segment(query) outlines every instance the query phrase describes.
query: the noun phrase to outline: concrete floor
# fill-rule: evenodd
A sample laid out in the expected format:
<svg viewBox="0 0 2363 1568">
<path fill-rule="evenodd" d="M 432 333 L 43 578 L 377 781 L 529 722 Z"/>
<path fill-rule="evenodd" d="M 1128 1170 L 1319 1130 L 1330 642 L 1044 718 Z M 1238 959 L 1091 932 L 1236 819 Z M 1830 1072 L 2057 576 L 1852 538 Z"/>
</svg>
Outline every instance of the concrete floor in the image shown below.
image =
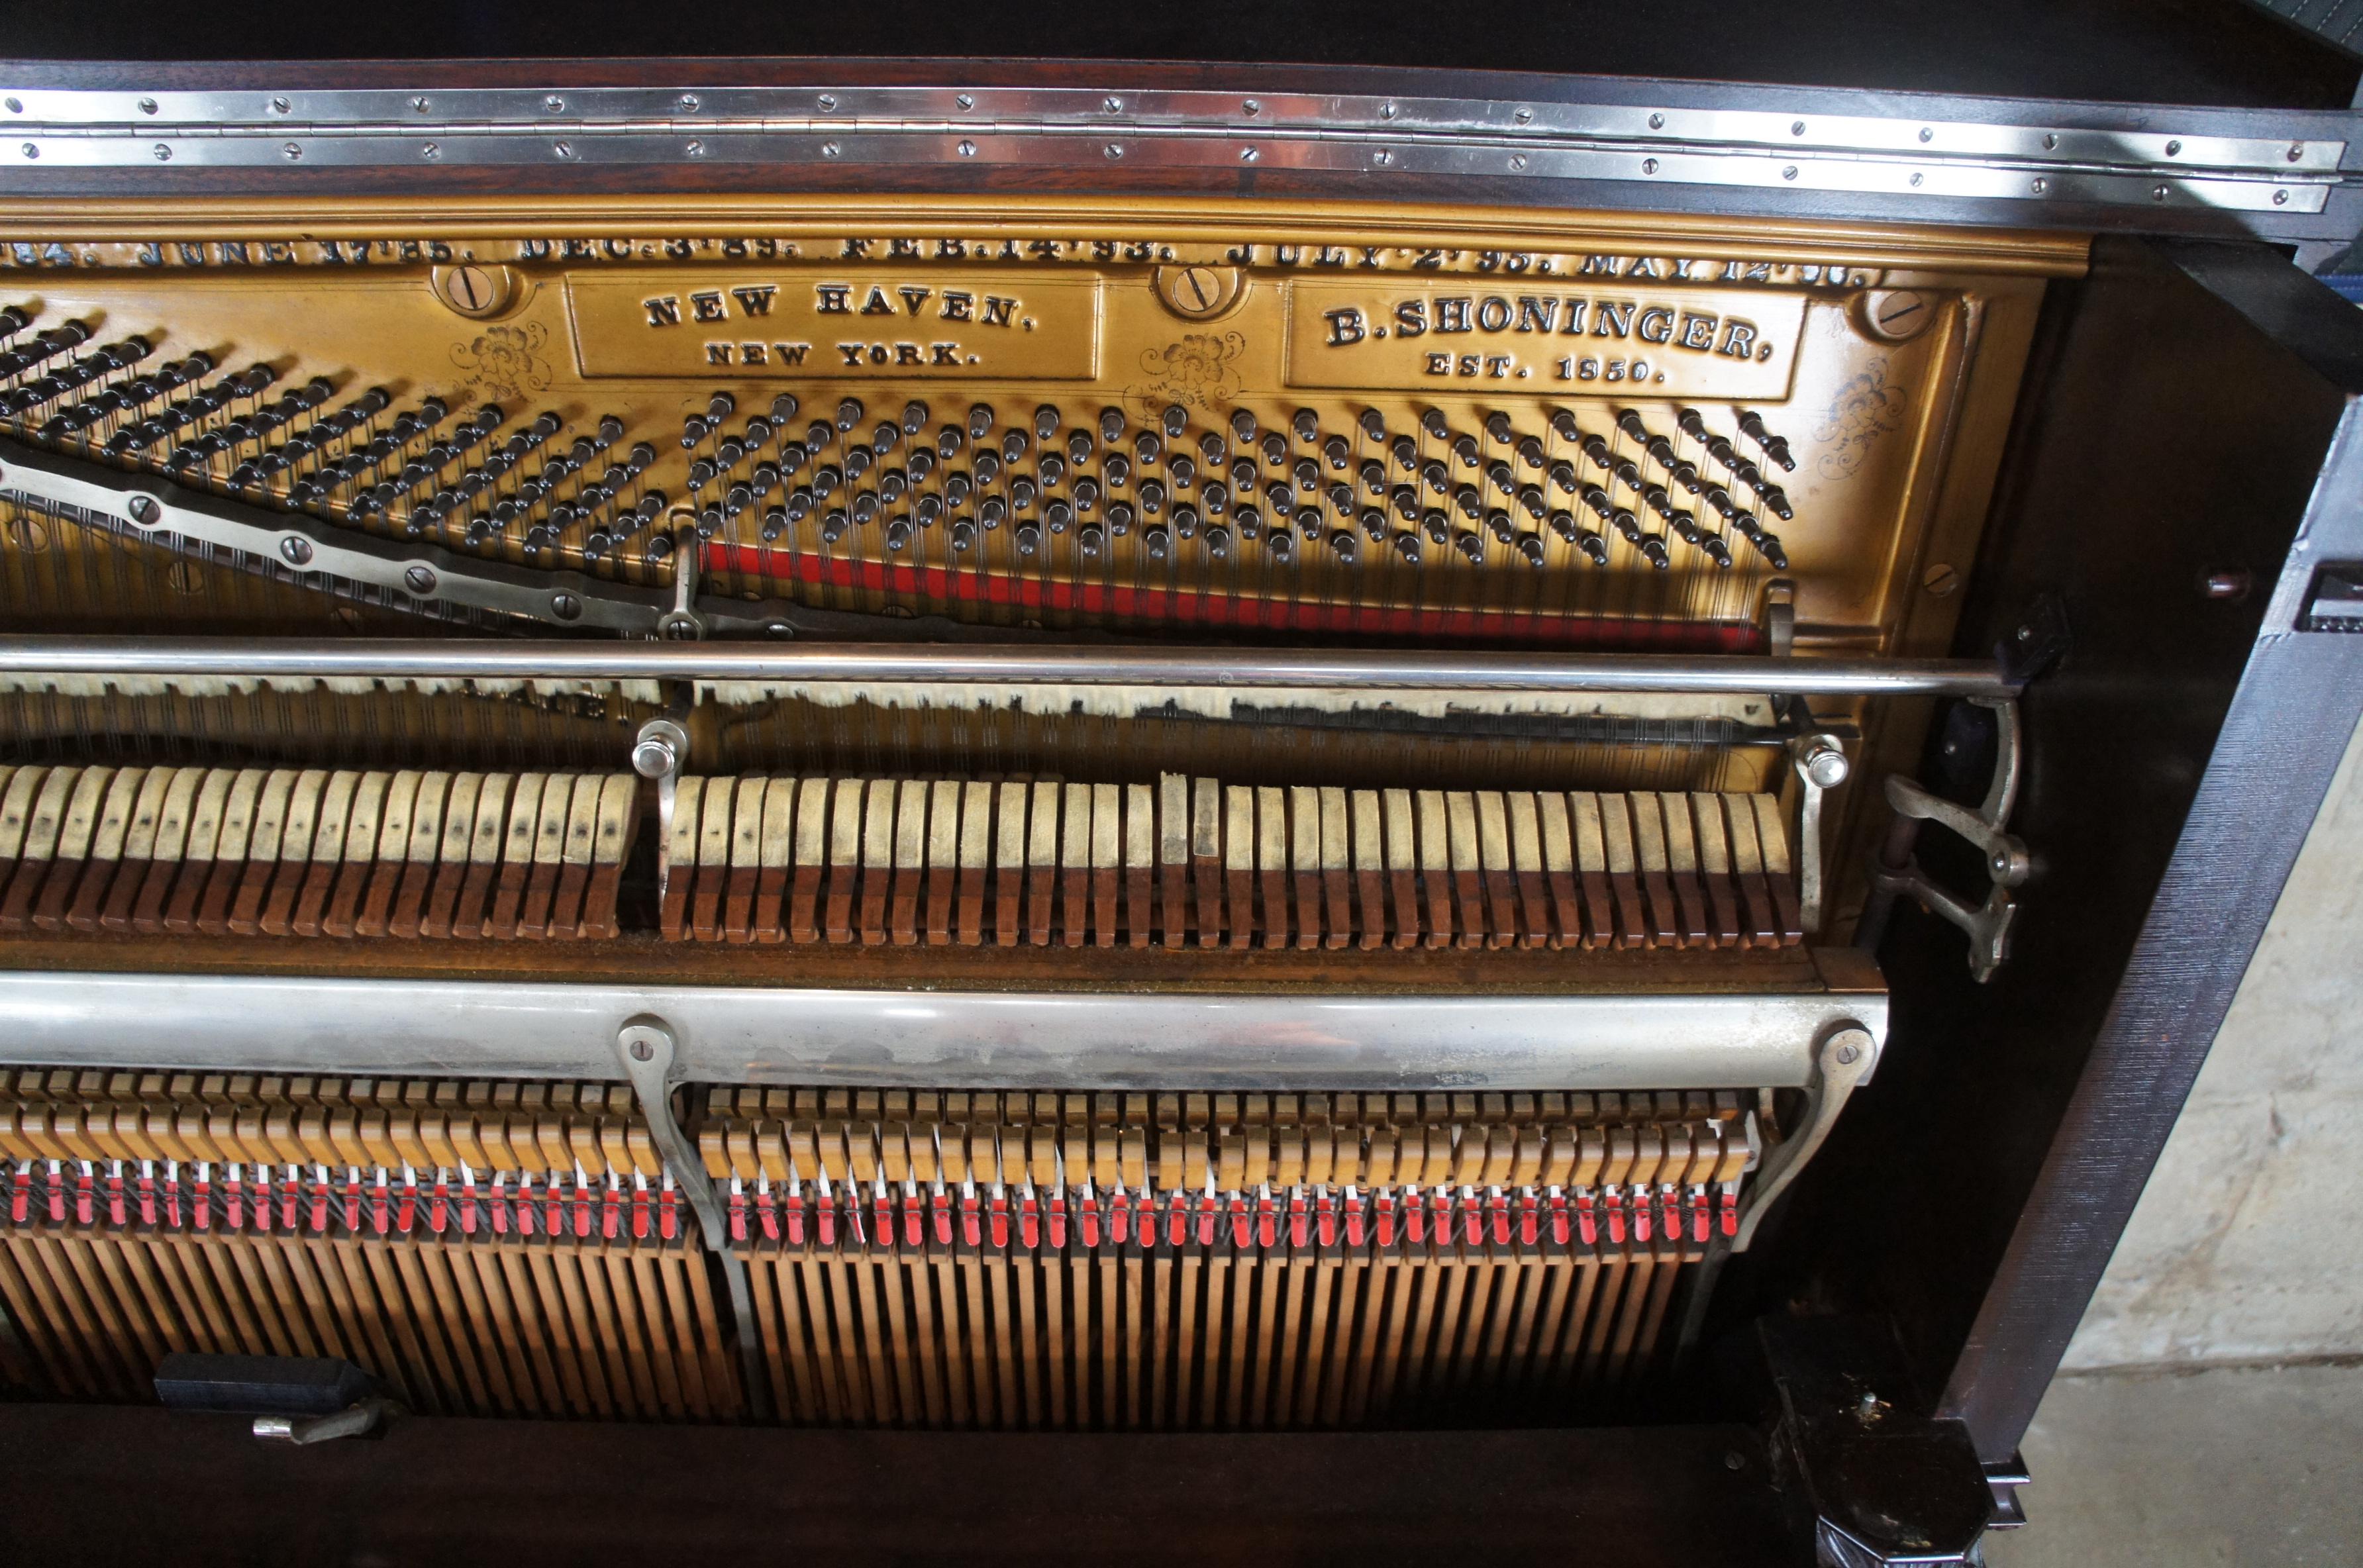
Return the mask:
<svg viewBox="0 0 2363 1568">
<path fill-rule="evenodd" d="M 2281 1366 L 2067 1375 L 2056 1381 L 2022 1450 L 2035 1480 L 2020 1496 L 2030 1522 L 2025 1529 L 1988 1536 L 1989 1568 L 2213 1568 L 2216 1565 L 2342 1568 L 2363 1562 L 2363 1365 L 2308 1364 Z"/>
</svg>

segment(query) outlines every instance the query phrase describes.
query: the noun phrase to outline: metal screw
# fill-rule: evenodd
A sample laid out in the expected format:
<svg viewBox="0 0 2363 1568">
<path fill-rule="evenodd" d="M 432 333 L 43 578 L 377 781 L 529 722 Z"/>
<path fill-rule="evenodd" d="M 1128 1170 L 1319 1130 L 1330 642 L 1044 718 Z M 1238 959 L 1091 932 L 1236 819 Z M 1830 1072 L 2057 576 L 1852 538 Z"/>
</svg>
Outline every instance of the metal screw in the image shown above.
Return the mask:
<svg viewBox="0 0 2363 1568">
<path fill-rule="evenodd" d="M 1932 141 L 1934 134 L 1933 128 L 1923 127 L 1918 133 L 1918 139 L 1924 144 Z"/>
<path fill-rule="evenodd" d="M 290 101 L 285 96 L 275 96 L 270 102 L 269 106 L 272 112 L 283 115 L 289 113 L 291 108 Z"/>
<path fill-rule="evenodd" d="M 11 95 L 6 101 L 5 107 L 11 113 L 23 113 L 23 105 L 21 99 Z"/>
<path fill-rule="evenodd" d="M 582 613 L 582 605 L 581 600 L 572 593 L 562 591 L 551 595 L 550 605 L 552 613 L 561 621 L 571 621 L 579 617 Z"/>
<path fill-rule="evenodd" d="M 1644 160 L 1640 167 L 1642 171 L 1646 175 L 1653 175 L 1658 171 L 1659 165 L 1657 160 L 1652 158 Z"/>
<path fill-rule="evenodd" d="M 1394 156 L 1390 149 L 1381 148 L 1373 150 L 1373 161 L 1381 166 L 1391 165 Z"/>
<path fill-rule="evenodd" d="M 839 146 L 836 141 L 824 142 L 820 149 L 824 158 L 834 159 L 839 155 Z"/>
<path fill-rule="evenodd" d="M 151 97 L 140 99 L 139 105 L 142 113 L 153 116 L 158 112 L 159 106 L 157 101 Z"/>
<path fill-rule="evenodd" d="M 1930 567 L 1923 577 L 1924 588 L 1935 597 L 1947 597 L 1959 587 L 1959 578 L 1957 570 L 1948 565 L 1940 563 Z"/>
<path fill-rule="evenodd" d="M 561 96 L 554 94 L 545 96 L 544 103 L 545 109 L 551 113 L 560 113 L 565 109 L 565 102 Z"/>
<path fill-rule="evenodd" d="M 2153 188 L 2152 196 L 2155 201 L 2163 202 L 2169 198 L 2169 187 L 2165 184 L 2159 184 Z"/>
<path fill-rule="evenodd" d="M 1793 136 L 1803 136 L 1807 128 L 1804 121 L 1799 120 L 1792 123 L 1791 131 Z"/>
<path fill-rule="evenodd" d="M 152 149 L 153 155 L 158 161 L 169 161 L 172 155 L 172 150 L 169 145 L 161 142 L 154 145 Z"/>
<path fill-rule="evenodd" d="M 2039 195 L 2047 193 L 2049 187 L 2047 178 L 2037 177 L 2031 182 L 2031 189 L 2034 194 Z"/>
<path fill-rule="evenodd" d="M 700 107 L 700 99 L 693 94 L 682 94 L 678 100 L 678 105 L 683 112 L 695 113 Z"/>
<path fill-rule="evenodd" d="M 1834 789 L 1844 783 L 1850 773 L 1850 764 L 1843 749 L 1833 737 L 1817 736 L 1808 743 L 1799 758 L 1798 766 L 1801 773 L 1809 782 L 1823 790 Z"/>
<path fill-rule="evenodd" d="M 128 505 L 128 513 L 132 521 L 143 526 L 151 526 L 160 520 L 161 510 L 157 502 L 151 497 L 140 495 L 132 498 Z"/>
<path fill-rule="evenodd" d="M 1105 145 L 1104 151 L 1104 156 L 1111 160 L 1119 160 L 1124 156 L 1124 148 L 1122 144 L 1111 142 Z"/>
<path fill-rule="evenodd" d="M 291 565 L 301 567 L 306 565 L 314 557 L 314 548 L 308 541 L 299 536 L 291 535 L 283 537 L 280 542 L 279 552 Z"/>
<path fill-rule="evenodd" d="M 1109 114 L 1116 114 L 1123 111 L 1123 100 L 1118 96 L 1111 94 L 1103 99 L 1103 110 Z"/>
<path fill-rule="evenodd" d="M 2237 601 L 2247 597 L 2253 584 L 2252 575 L 2244 569 L 2223 569 L 2209 572 L 2202 581 L 2202 592 L 2207 599 L 2221 601 Z"/>
<path fill-rule="evenodd" d="M 2023 625 L 2016 629 L 2015 636 L 2017 641 L 2024 643 L 2032 641 L 2035 635 L 2035 628 L 2031 625 Z"/>
<path fill-rule="evenodd" d="M 974 100 L 971 94 L 964 93 L 956 95 L 955 102 L 957 107 L 964 111 L 972 109 L 974 105 Z"/>
<path fill-rule="evenodd" d="M 441 150 L 438 143 L 430 141 L 424 144 L 421 149 L 422 156 L 428 160 L 438 160 L 441 156 Z"/>
<path fill-rule="evenodd" d="M 691 157 L 703 157 L 705 150 L 703 141 L 698 139 L 693 139 L 685 144 L 685 153 Z"/>
<path fill-rule="evenodd" d="M 1909 182 L 1910 185 L 1916 188 L 1923 184 L 1925 178 L 1925 173 L 1915 171 L 1910 177 Z"/>
<path fill-rule="evenodd" d="M 775 621 L 765 624 L 764 631 L 766 636 L 773 640 L 784 641 L 793 639 L 795 635 L 795 629 L 790 623 L 783 621 Z"/>
<path fill-rule="evenodd" d="M 283 145 L 283 153 L 291 161 L 300 160 L 303 155 L 301 144 L 292 141 Z"/>
<path fill-rule="evenodd" d="M 956 149 L 960 157 L 973 157 L 977 150 L 975 143 L 971 140 L 963 139 L 957 144 Z"/>
<path fill-rule="evenodd" d="M 824 113 L 832 112 L 838 107 L 838 100 L 833 94 L 822 94 L 817 99 L 817 106 Z"/>
<path fill-rule="evenodd" d="M 1744 1469 L 1746 1462 L 1742 1454 L 1736 1451 L 1727 1451 L 1724 1457 L 1724 1463 L 1726 1469 L 1735 1472 Z"/>
<path fill-rule="evenodd" d="M 414 96 L 411 102 L 411 105 L 415 112 L 423 114 L 429 112 L 431 105 L 430 99 L 424 95 Z"/>
<path fill-rule="evenodd" d="M 1528 160 L 1525 154 L 1513 154 L 1509 160 L 1509 166 L 1514 171 L 1523 171 L 1528 165 Z"/>
<path fill-rule="evenodd" d="M 552 149 L 555 155 L 561 159 L 571 159 L 573 155 L 573 150 L 569 142 L 561 140 L 554 143 Z"/>
<path fill-rule="evenodd" d="M 2180 155 L 2182 144 L 2178 139 L 2169 139 L 2165 146 L 2165 155 L 2170 158 Z"/>
<path fill-rule="evenodd" d="M 1388 101 L 1381 104 L 1379 110 L 1380 116 L 1383 119 L 1391 120 L 1398 115 L 1398 106 L 1393 101 Z M 12 109 L 17 106 L 12 99 L 10 105 Z"/>
<path fill-rule="evenodd" d="M 1665 123 L 1665 116 L 1661 113 L 1652 113 L 1648 117 L 1647 124 L 1650 129 L 1662 129 Z"/>
<path fill-rule="evenodd" d="M 413 565 L 407 569 L 405 574 L 405 583 L 408 591 L 415 595 L 425 595 L 433 592 L 437 583 L 436 574 L 425 565 Z"/>
<path fill-rule="evenodd" d="M 2058 138 L 2056 134 L 2047 133 L 2042 139 L 2042 146 L 2047 150 L 2056 149 L 2058 145 Z"/>
<path fill-rule="evenodd" d="M 2275 205 L 2286 204 L 2288 198 L 2288 192 L 2284 189 L 2274 191 L 2272 199 Z"/>
<path fill-rule="evenodd" d="M 24 157 L 28 159 L 38 159 L 39 155 L 39 149 L 35 143 L 28 141 L 22 144 L 21 149 Z"/>
<path fill-rule="evenodd" d="M 2302 142 L 2293 142 L 2285 151 L 2285 160 L 2291 162 L 2299 162 L 2302 158 L 2305 145 Z"/>
<path fill-rule="evenodd" d="M 1525 125 L 1531 122 L 1533 118 L 1533 112 L 1531 108 L 1521 106 L 1514 112 L 1514 122 L 1519 125 Z"/>
<path fill-rule="evenodd" d="M 1248 99 L 1242 103 L 1242 113 L 1250 118 L 1259 115 L 1261 106 L 1259 101 L 1254 99 Z"/>
<path fill-rule="evenodd" d="M 1239 157 L 1241 161 L 1252 163 L 1257 160 L 1259 155 L 1256 147 L 1243 147 L 1240 150 Z"/>
<path fill-rule="evenodd" d="M 1783 180 L 1794 180 L 1798 174 L 1798 167 L 1791 164 L 1783 169 L 1782 175 Z"/>
<path fill-rule="evenodd" d="M 671 738 L 662 734 L 644 734 L 637 740 L 631 756 L 634 770 L 645 778 L 658 778 L 675 769 L 679 761 L 679 749 Z"/>
<path fill-rule="evenodd" d="M 645 1063 L 652 1060 L 654 1054 L 653 1046 L 646 1038 L 635 1038 L 628 1048 L 634 1060 Z"/>
</svg>

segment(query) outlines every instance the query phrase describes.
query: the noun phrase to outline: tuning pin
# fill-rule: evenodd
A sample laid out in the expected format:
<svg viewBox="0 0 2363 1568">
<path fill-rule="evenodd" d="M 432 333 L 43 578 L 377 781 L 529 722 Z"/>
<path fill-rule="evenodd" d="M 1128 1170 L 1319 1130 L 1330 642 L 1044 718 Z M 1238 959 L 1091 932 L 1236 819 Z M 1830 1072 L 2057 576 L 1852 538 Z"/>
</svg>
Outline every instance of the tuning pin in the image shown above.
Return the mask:
<svg viewBox="0 0 2363 1568">
<path fill-rule="evenodd" d="M 1259 450 L 1266 465 L 1276 468 L 1282 466 L 1287 461 L 1288 450 L 1286 439 L 1277 433 L 1269 433 L 1262 437 Z"/>
<path fill-rule="evenodd" d="M 986 403 L 972 404 L 968 412 L 966 428 L 969 438 L 980 442 L 994 428 L 994 416 L 993 409 Z"/>
<path fill-rule="evenodd" d="M 32 322 L 33 317 L 25 308 L 14 305 L 0 307 L 0 341 L 5 341 L 20 332 Z"/>
<path fill-rule="evenodd" d="M 1299 442 L 1309 445 L 1316 439 L 1318 433 L 1318 419 L 1315 412 L 1307 408 L 1298 408 L 1292 416 L 1292 426 L 1295 437 Z"/>
<path fill-rule="evenodd" d="M 1332 435 L 1323 443 L 1322 451 L 1332 468 L 1340 471 L 1345 470 L 1349 465 L 1352 450 L 1351 446 L 1343 436 Z"/>
</svg>

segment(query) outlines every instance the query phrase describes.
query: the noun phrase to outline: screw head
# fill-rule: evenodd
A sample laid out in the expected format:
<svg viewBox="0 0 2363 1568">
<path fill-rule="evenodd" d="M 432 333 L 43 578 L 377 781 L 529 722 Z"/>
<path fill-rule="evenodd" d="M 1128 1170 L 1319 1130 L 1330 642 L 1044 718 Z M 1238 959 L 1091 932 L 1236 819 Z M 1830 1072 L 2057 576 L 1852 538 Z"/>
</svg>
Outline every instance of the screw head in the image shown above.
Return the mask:
<svg viewBox="0 0 2363 1568">
<path fill-rule="evenodd" d="M 172 149 L 167 144 L 160 142 L 154 145 L 152 151 L 154 158 L 161 162 L 170 160 L 172 156 Z"/>
<path fill-rule="evenodd" d="M 1239 158 L 1242 162 L 1251 163 L 1257 161 L 1259 156 L 1259 150 L 1254 146 L 1241 148 L 1239 154 Z"/>
<path fill-rule="evenodd" d="M 270 100 L 269 106 L 272 112 L 283 115 L 289 113 L 291 109 L 290 100 L 283 96 L 275 96 Z"/>
<path fill-rule="evenodd" d="M 679 108 L 684 112 L 693 113 L 697 112 L 701 105 L 699 97 L 693 94 L 682 94 L 677 101 Z"/>
<path fill-rule="evenodd" d="M 161 508 L 153 498 L 144 495 L 138 495 L 131 498 L 128 507 L 128 515 L 133 522 L 142 526 L 152 526 L 161 519 Z"/>
<path fill-rule="evenodd" d="M 834 159 L 839 156 L 840 149 L 839 144 L 834 141 L 829 141 L 822 144 L 820 150 L 824 158 Z"/>
<path fill-rule="evenodd" d="M 964 111 L 971 110 L 974 105 L 974 97 L 969 94 L 963 93 L 956 95 L 955 100 L 956 106 Z"/>
<path fill-rule="evenodd" d="M 2300 161 L 2303 155 L 2305 143 L 2294 142 L 2286 149 L 2285 160 L 2292 163 Z"/>
<path fill-rule="evenodd" d="M 1381 119 L 1392 120 L 1399 113 L 1398 105 L 1393 101 L 1386 101 L 1380 105 L 1379 114 Z M 17 106 L 13 99 L 9 104 L 12 109 Z"/>
<path fill-rule="evenodd" d="M 573 149 L 568 141 L 560 140 L 554 143 L 552 147 L 553 154 L 562 160 L 573 157 Z"/>
<path fill-rule="evenodd" d="M 2159 184 L 2154 187 L 2151 193 L 2154 201 L 2164 202 L 2169 197 L 2170 188 L 2165 184 Z"/>
<path fill-rule="evenodd" d="M 282 149 L 284 157 L 291 161 L 299 160 L 303 155 L 303 149 L 300 144 L 292 141 L 283 145 Z"/>
<path fill-rule="evenodd" d="M 431 105 L 431 100 L 425 95 L 417 95 L 411 98 L 411 106 L 415 112 L 423 114 L 429 112 Z"/>
<path fill-rule="evenodd" d="M 2049 188 L 2047 180 L 2038 176 L 2031 182 L 2031 190 L 2034 194 L 2040 195 L 2047 193 Z"/>
<path fill-rule="evenodd" d="M 1513 118 L 1514 123 L 1522 126 L 1531 123 L 1534 116 L 1532 108 L 1522 106 L 1514 112 Z"/>
<path fill-rule="evenodd" d="M 964 139 L 957 144 L 956 150 L 960 157 L 971 157 L 975 156 L 977 149 L 973 140 Z"/>
<path fill-rule="evenodd" d="M 2275 205 L 2285 205 L 2289 198 L 2289 193 L 2286 189 L 2277 189 L 2273 193 L 2272 199 Z"/>
<path fill-rule="evenodd" d="M 1248 117 L 1257 116 L 1260 112 L 1261 106 L 1259 101 L 1253 99 L 1248 99 L 1242 102 L 1242 113 Z"/>
<path fill-rule="evenodd" d="M 1832 737 L 1821 736 L 1809 743 L 1800 756 L 1798 767 L 1808 781 L 1823 790 L 1834 789 L 1845 782 L 1850 773 L 1850 762 L 1842 747 Z"/>
<path fill-rule="evenodd" d="M 436 574 L 428 568 L 423 565 L 411 565 L 405 573 L 405 584 L 409 592 L 415 595 L 425 595 L 433 592 L 437 583 Z"/>
<path fill-rule="evenodd" d="M 694 158 L 704 156 L 705 150 L 703 141 L 699 139 L 692 139 L 685 144 L 684 151 L 687 156 Z"/>
<path fill-rule="evenodd" d="M 817 106 L 823 112 L 833 112 L 838 106 L 838 98 L 833 94 L 823 94 L 816 99 Z"/>
<path fill-rule="evenodd" d="M 23 105 L 22 100 L 13 95 L 5 100 L 5 106 L 9 113 L 23 113 Z"/>
<path fill-rule="evenodd" d="M 1522 171 L 1527 168 L 1529 160 L 1523 154 L 1513 154 L 1509 160 L 1509 167 L 1514 171 Z"/>
<path fill-rule="evenodd" d="M 629 1047 L 630 1054 L 634 1060 L 645 1063 L 652 1060 L 654 1054 L 653 1044 L 643 1036 L 633 1040 Z"/>
<path fill-rule="evenodd" d="M 1805 122 L 1800 120 L 1792 122 L 1791 128 L 1792 136 L 1803 136 L 1806 128 Z"/>
<path fill-rule="evenodd" d="M 2170 158 L 2178 156 L 2181 150 L 2182 145 L 2179 139 L 2169 139 L 2165 145 L 2165 155 Z"/>
<path fill-rule="evenodd" d="M 565 101 L 560 94 L 552 94 L 545 96 L 543 103 L 545 109 L 551 113 L 560 113 L 565 109 Z"/>
<path fill-rule="evenodd" d="M 1121 160 L 1125 154 L 1125 149 L 1121 143 L 1110 142 L 1104 147 L 1104 156 L 1111 160 Z"/>
<path fill-rule="evenodd" d="M 1654 175 L 1658 171 L 1659 167 L 1659 161 L 1653 158 L 1644 160 L 1640 167 L 1642 171 L 1646 175 Z"/>
<path fill-rule="evenodd" d="M 279 552 L 287 562 L 297 567 L 303 567 L 310 562 L 315 553 L 313 546 L 301 536 L 290 535 L 282 538 L 279 545 Z"/>
<path fill-rule="evenodd" d="M 421 149 L 422 157 L 430 161 L 438 160 L 442 155 L 439 144 L 430 141 L 424 144 Z"/>
<path fill-rule="evenodd" d="M 1736 1451 L 1727 1451 L 1724 1456 L 1724 1463 L 1726 1469 L 1735 1472 L 1744 1469 L 1746 1462 L 1742 1454 Z"/>
<path fill-rule="evenodd" d="M 577 596 L 570 592 L 560 591 L 551 595 L 550 608 L 553 614 L 561 621 L 571 621 L 580 617 L 582 610 L 582 603 Z"/>
<path fill-rule="evenodd" d="M 1860 1048 L 1850 1041 L 1840 1043 L 1837 1047 L 1835 1054 L 1836 1059 L 1841 1065 L 1851 1066 L 1860 1059 Z"/>
<path fill-rule="evenodd" d="M 1111 94 L 1104 98 L 1102 105 L 1104 112 L 1110 114 L 1121 113 L 1124 106 L 1122 98 L 1116 95 Z"/>
<path fill-rule="evenodd" d="M 1665 124 L 1665 116 L 1661 113 L 1652 113 L 1647 119 L 1647 126 L 1654 130 L 1663 128 Z"/>
<path fill-rule="evenodd" d="M 1784 166 L 1782 172 L 1782 179 L 1792 181 L 1797 178 L 1799 171 L 1797 166 L 1793 165 Z"/>
<path fill-rule="evenodd" d="M 158 101 L 151 97 L 143 97 L 139 102 L 139 105 L 142 113 L 151 116 L 159 112 Z"/>
<path fill-rule="evenodd" d="M 2058 137 L 2052 133 L 2047 133 L 2042 139 L 2042 145 L 2046 150 L 2057 149 L 2058 144 Z"/>
<path fill-rule="evenodd" d="M 1393 160 L 1393 154 L 1391 149 L 1381 148 L 1373 150 L 1373 162 L 1382 167 L 1391 165 Z"/>
<path fill-rule="evenodd" d="M 1918 131 L 1918 139 L 1923 143 L 1927 143 L 1933 140 L 1934 132 L 1932 127 L 1924 127 Z"/>
</svg>

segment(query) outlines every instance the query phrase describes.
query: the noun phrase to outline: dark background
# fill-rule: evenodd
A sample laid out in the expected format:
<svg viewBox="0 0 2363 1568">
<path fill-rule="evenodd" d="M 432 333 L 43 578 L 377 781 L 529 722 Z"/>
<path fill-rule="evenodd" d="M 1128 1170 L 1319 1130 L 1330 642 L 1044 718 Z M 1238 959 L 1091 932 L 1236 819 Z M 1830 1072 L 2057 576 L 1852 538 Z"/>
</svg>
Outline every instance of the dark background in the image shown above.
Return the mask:
<svg viewBox="0 0 2363 1568">
<path fill-rule="evenodd" d="M 825 6 L 758 0 L 683 5 L 638 0 L 581 0 L 566 5 L 497 4 L 485 0 L 0 0 L 0 55 L 23 60 L 168 61 L 689 56 L 713 60 L 716 84 L 727 84 L 731 61 L 760 56 L 980 57 L 1280 62 L 1698 78 L 1792 84 L 2259 107 L 2345 108 L 2357 87 L 2357 62 L 2239 0 L 835 0 Z"/>
</svg>

